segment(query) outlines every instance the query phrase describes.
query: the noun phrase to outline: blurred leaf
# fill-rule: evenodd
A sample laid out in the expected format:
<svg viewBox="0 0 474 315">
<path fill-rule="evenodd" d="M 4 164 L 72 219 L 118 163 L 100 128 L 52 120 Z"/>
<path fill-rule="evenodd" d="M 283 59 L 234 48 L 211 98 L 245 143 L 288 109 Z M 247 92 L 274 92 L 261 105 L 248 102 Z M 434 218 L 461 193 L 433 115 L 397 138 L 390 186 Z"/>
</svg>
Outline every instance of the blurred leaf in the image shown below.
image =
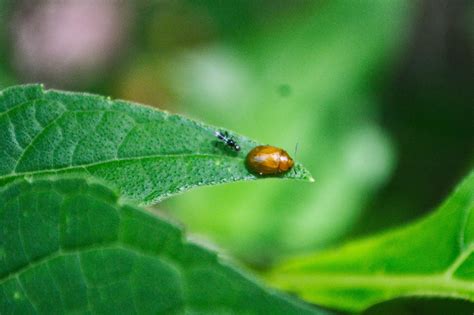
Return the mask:
<svg viewBox="0 0 474 315">
<path fill-rule="evenodd" d="M 214 134 L 215 128 L 182 117 L 124 101 L 115 101 L 95 95 L 54 91 L 45 91 L 37 85 L 15 87 L 2 91 L 0 97 L 0 185 L 21 177 L 60 173 L 89 174 L 115 184 L 124 195 L 144 203 L 152 203 L 170 195 L 184 191 L 196 186 L 216 184 L 240 180 L 257 179 L 245 168 L 245 154 L 258 143 L 243 137 L 232 134 L 243 149 L 239 152 L 233 152 L 224 146 L 220 146 Z M 310 174 L 300 165 L 296 165 L 293 169 L 280 177 L 287 178 L 312 179 Z"/>
<path fill-rule="evenodd" d="M 326 246 L 343 236 L 357 219 L 375 192 L 390 176 L 395 160 L 390 140 L 378 126 L 375 93 L 379 93 L 378 85 L 387 69 L 386 64 L 403 46 L 411 15 L 412 2 L 404 0 L 389 1 L 316 1 L 300 12 L 250 32 L 245 41 L 221 43 L 178 56 L 167 73 L 174 83 L 176 95 L 180 95 L 180 103 L 189 107 L 191 115 L 218 124 L 224 123 L 234 129 L 291 151 L 298 142 L 298 156 L 311 171 L 316 180 L 315 185 L 287 184 L 279 182 L 224 186 L 195 191 L 168 201 L 168 206 L 194 231 L 204 232 L 249 260 L 256 259 L 260 263 L 267 259 L 297 251 Z M 222 204 L 226 204 L 226 211 L 221 211 Z"/>
<path fill-rule="evenodd" d="M 297 293 L 311 302 L 353 311 L 360 311 L 374 304 L 394 298 L 413 296 L 458 298 L 474 301 L 474 171 L 467 178 L 435 213 L 420 221 L 411 225 L 367 239 L 350 243 L 341 248 L 301 258 L 296 258 L 276 268 L 270 278 L 272 282 L 283 288 Z"/>
<path fill-rule="evenodd" d="M 0 314 L 36 313 L 43 314 L 78 313 L 111 314 L 180 314 L 184 313 L 201 314 L 320 314 L 327 313 L 263 287 L 220 259 L 213 253 L 197 245 L 184 240 L 182 233 L 177 227 L 141 209 L 125 203 L 117 194 L 106 187 L 87 179 L 55 178 L 31 180 L 20 180 L 3 188 L 0 193 Z"/>
</svg>

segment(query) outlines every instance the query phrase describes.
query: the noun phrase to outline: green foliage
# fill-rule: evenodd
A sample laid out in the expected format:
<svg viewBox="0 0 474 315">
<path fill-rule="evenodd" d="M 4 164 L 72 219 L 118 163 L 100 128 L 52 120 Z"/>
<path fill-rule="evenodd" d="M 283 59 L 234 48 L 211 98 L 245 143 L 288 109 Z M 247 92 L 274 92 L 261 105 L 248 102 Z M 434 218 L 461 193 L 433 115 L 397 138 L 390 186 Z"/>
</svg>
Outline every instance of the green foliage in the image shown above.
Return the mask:
<svg viewBox="0 0 474 315">
<path fill-rule="evenodd" d="M 0 314 L 22 313 L 57 314 L 61 313 L 130 314 L 184 313 L 195 314 L 227 314 L 231 313 L 248 314 L 320 314 L 327 313 L 295 301 L 261 286 L 206 249 L 183 239 L 182 232 L 170 223 L 123 201 L 117 194 L 106 187 L 91 180 L 55 177 L 46 179 L 20 180 L 0 189 Z"/>
<path fill-rule="evenodd" d="M 462 173 L 473 156 L 468 110 L 472 83 L 468 72 L 469 49 L 468 10 L 446 10 L 407 0 L 379 1 L 222 1 L 154 1 L 130 5 L 120 2 L 106 2 L 94 17 L 120 26 L 99 36 L 89 19 L 74 18 L 54 24 L 65 17 L 83 16 L 98 7 L 77 2 L 33 4 L 0 0 L 0 89 L 22 82 L 42 82 L 49 87 L 83 90 L 160 106 L 273 144 L 292 152 L 298 144 L 298 156 L 316 177 L 315 186 L 301 181 L 259 181 L 243 167 L 245 154 L 256 142 L 232 133 L 244 149 L 238 154 L 220 145 L 215 146 L 214 127 L 146 107 L 95 95 L 43 90 L 40 85 L 22 86 L 0 91 L 0 314 L 19 313 L 206 313 L 323 313 L 297 300 L 267 289 L 207 250 L 183 238 L 182 232 L 170 223 L 128 203 L 130 198 L 141 204 L 151 204 L 194 187 L 211 186 L 164 200 L 159 209 L 184 222 L 191 231 L 215 242 L 248 264 L 265 271 L 281 257 L 309 251 L 316 254 L 284 263 L 270 275 L 275 284 L 313 302 L 338 309 L 376 314 L 470 314 L 473 307 L 473 174 L 436 213 L 415 224 L 328 251 L 317 252 L 350 237 L 397 224 L 430 209 Z M 282 178 L 312 179 L 309 173 L 299 164 Z M 426 48 L 441 42 L 450 44 L 426 58 Z M 459 21 L 456 27 L 438 20 Z M 50 62 L 54 54 L 61 63 Z M 93 44 L 100 36 L 102 45 Z"/>
<path fill-rule="evenodd" d="M 131 198 L 143 203 L 149 203 L 196 186 L 257 178 L 245 169 L 244 156 L 257 142 L 235 135 L 243 151 L 236 153 L 218 142 L 213 133 L 216 129 L 182 117 L 139 105 L 88 94 L 46 91 L 39 85 L 12 87 L 0 92 L 0 296 L 0 313 L 21 312 L 55 312 L 90 311 L 95 313 L 136 312 L 272 313 L 293 314 L 322 312 L 264 287 L 232 268 L 205 249 L 182 239 L 181 231 L 171 224 L 124 201 Z M 474 301 L 473 255 L 474 245 L 474 172 L 435 214 L 411 226 L 350 244 L 342 248 L 291 261 L 276 269 L 270 280 L 279 287 L 297 293 L 309 301 L 331 307 L 359 312 L 377 303 L 400 297 L 417 296 L 454 297 Z M 283 178 L 311 179 L 310 175 L 300 164 Z M 107 186 L 116 186 L 121 194 L 116 193 Z"/>
<path fill-rule="evenodd" d="M 416 223 L 381 235 L 347 244 L 341 248 L 289 261 L 276 269 L 270 278 L 277 286 L 296 292 L 309 301 L 320 304 L 355 311 L 360 311 L 376 303 L 399 297 L 420 296 L 460 298 L 474 301 L 474 171 L 467 178 L 435 213 Z"/>
<path fill-rule="evenodd" d="M 182 117 L 124 101 L 115 101 L 95 95 L 54 91 L 45 91 L 38 85 L 12 87 L 0 92 L 0 186 L 17 178 L 50 174 L 87 174 L 107 181 L 117 186 L 122 194 L 146 204 L 158 201 L 165 197 L 199 186 L 257 178 L 246 169 L 244 161 L 246 153 L 258 143 L 232 133 L 242 149 L 236 153 L 219 144 L 214 134 L 217 129 Z M 298 163 L 292 170 L 280 177 L 287 178 L 312 179 L 310 174 Z"/>
</svg>

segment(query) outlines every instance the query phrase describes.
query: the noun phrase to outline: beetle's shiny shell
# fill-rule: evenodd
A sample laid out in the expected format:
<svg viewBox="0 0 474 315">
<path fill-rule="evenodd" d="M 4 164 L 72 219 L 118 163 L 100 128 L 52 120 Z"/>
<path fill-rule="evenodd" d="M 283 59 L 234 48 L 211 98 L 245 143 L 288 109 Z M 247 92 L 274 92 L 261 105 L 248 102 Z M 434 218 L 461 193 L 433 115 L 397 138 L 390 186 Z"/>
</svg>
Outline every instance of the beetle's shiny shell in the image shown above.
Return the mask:
<svg viewBox="0 0 474 315">
<path fill-rule="evenodd" d="M 246 158 L 246 164 L 249 170 L 254 173 L 261 175 L 273 175 L 283 173 L 289 170 L 293 167 L 294 163 L 293 159 L 291 158 L 285 150 L 275 147 L 266 145 L 264 146 L 258 146 L 252 149 L 248 154 Z"/>
</svg>

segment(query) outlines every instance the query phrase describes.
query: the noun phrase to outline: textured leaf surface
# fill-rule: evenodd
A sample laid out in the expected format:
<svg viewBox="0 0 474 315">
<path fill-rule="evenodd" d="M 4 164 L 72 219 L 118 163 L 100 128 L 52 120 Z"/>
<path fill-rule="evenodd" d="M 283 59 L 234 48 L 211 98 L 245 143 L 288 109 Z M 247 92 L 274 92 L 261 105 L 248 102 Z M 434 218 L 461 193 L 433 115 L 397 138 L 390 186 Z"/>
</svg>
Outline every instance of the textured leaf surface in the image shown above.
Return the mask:
<svg viewBox="0 0 474 315">
<path fill-rule="evenodd" d="M 155 202 L 167 196 L 198 186 L 257 178 L 247 171 L 244 162 L 245 154 L 258 143 L 251 140 L 233 135 L 243 149 L 237 154 L 218 143 L 214 133 L 217 129 L 182 117 L 124 101 L 115 101 L 95 95 L 54 91 L 46 91 L 39 85 L 13 87 L 0 92 L 0 186 L 19 177 L 59 173 L 89 174 L 113 183 L 127 196 L 145 203 Z M 290 178 L 311 179 L 310 175 L 301 165 L 297 165 L 283 177 Z"/>
<path fill-rule="evenodd" d="M 223 314 L 319 314 L 323 312 L 262 287 L 236 270 L 228 266 L 212 253 L 195 244 L 183 240 L 181 231 L 169 223 L 138 208 L 124 203 L 116 194 L 103 186 L 83 179 L 41 179 L 30 182 L 23 180 L 13 183 L 0 191 L 0 314 L 21 314 L 37 312 L 44 314 L 72 313 L 133 314 L 172 314 L 176 313 Z"/>
<path fill-rule="evenodd" d="M 339 307 L 353 311 L 359 311 L 373 304 L 398 297 L 417 296 L 430 296 L 460 298 L 474 301 L 474 172 L 463 182 L 446 202 L 432 215 L 412 225 L 368 239 L 351 243 L 339 249 L 292 260 L 276 269 L 270 279 L 280 287 L 297 293 L 309 301 L 325 305 Z"/>
</svg>

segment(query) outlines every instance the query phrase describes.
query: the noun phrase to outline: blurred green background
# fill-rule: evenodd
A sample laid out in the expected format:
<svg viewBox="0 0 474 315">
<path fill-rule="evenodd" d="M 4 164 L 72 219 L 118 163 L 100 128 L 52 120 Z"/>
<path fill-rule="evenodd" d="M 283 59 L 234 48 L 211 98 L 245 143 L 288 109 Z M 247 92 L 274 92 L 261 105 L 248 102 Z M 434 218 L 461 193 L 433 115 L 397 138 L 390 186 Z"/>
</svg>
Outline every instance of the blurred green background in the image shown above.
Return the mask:
<svg viewBox="0 0 474 315">
<path fill-rule="evenodd" d="M 210 123 L 285 149 L 311 170 L 316 183 L 270 180 L 239 183 L 197 189 L 162 202 L 157 209 L 182 223 L 196 240 L 219 248 L 252 268 L 264 269 L 283 257 L 318 250 L 410 221 L 433 209 L 473 165 L 474 123 L 473 63 L 474 5 L 469 1 L 426 0 L 354 1 L 303 0 L 221 1 L 202 0 L 190 1 L 82 1 L 78 0 L 0 1 L 0 87 L 29 82 L 42 82 L 47 87 L 98 93 L 148 104 Z"/>
</svg>

